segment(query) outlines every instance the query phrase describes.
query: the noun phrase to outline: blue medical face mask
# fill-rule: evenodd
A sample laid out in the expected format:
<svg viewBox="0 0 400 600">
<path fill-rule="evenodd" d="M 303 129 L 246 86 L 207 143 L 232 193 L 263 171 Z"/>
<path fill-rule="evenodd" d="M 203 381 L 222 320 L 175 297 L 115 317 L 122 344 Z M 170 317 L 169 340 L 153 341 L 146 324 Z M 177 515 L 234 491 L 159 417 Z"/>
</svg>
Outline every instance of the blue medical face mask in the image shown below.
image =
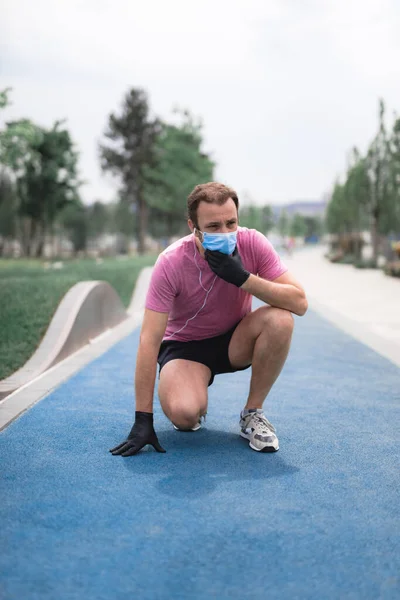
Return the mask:
<svg viewBox="0 0 400 600">
<path fill-rule="evenodd" d="M 226 233 L 213 233 L 201 232 L 203 237 L 202 241 L 202 245 L 205 250 L 218 251 L 225 254 L 229 255 L 233 253 L 235 249 L 237 242 L 237 231 Z"/>
</svg>

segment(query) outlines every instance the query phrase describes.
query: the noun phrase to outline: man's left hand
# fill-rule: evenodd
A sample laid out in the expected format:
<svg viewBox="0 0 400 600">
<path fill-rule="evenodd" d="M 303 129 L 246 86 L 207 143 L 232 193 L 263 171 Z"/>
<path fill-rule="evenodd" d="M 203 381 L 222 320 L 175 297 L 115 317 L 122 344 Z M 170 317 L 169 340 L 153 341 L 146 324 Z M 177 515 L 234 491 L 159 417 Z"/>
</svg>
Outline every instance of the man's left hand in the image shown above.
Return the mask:
<svg viewBox="0 0 400 600">
<path fill-rule="evenodd" d="M 236 247 L 232 255 L 227 255 L 217 251 L 205 250 L 205 257 L 211 269 L 217 276 L 226 281 L 239 287 L 241 287 L 249 277 L 250 273 L 243 268 L 240 256 Z"/>
</svg>

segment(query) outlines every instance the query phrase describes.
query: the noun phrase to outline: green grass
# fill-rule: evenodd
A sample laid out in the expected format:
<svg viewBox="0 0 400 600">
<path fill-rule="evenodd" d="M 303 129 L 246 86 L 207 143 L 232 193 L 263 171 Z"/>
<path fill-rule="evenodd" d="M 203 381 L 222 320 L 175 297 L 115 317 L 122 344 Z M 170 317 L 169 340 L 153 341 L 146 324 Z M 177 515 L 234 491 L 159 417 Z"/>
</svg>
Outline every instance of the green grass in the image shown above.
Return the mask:
<svg viewBox="0 0 400 600">
<path fill-rule="evenodd" d="M 148 254 L 147 256 L 122 259 L 105 259 L 101 265 L 90 259 L 64 261 L 63 270 L 45 269 L 43 260 L 8 260 L 0 259 L 0 380 L 10 375 L 24 364 L 31 356 L 39 344 L 59 303 L 68 290 L 79 281 L 92 280 L 106 281 L 114 287 L 126 307 L 129 303 L 138 274 L 143 267 L 153 265 L 157 256 Z"/>
</svg>

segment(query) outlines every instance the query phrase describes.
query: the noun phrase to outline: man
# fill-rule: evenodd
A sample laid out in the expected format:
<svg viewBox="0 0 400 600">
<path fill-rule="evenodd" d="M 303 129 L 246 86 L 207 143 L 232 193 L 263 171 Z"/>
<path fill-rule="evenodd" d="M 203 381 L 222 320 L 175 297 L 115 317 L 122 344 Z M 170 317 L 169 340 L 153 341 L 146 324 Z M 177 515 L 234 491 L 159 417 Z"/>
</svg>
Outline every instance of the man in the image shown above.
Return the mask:
<svg viewBox="0 0 400 600">
<path fill-rule="evenodd" d="M 264 414 L 262 408 L 265 399 L 282 369 L 288 354 L 294 324 L 292 314 L 304 315 L 308 307 L 304 289 L 289 272 L 268 240 L 260 232 L 238 226 L 238 197 L 234 190 L 219 183 L 213 182 L 196 186 L 188 198 L 188 224 L 192 233 L 173 244 L 161 253 L 153 270 L 140 337 L 135 376 L 136 405 L 135 422 L 126 441 L 111 450 L 114 455 L 131 456 L 150 443 L 158 452 L 166 452 L 160 445 L 153 426 L 153 395 L 158 361 L 160 366 L 159 397 L 163 411 L 178 431 L 197 431 L 207 412 L 207 390 L 216 374 L 252 368 L 250 387 L 246 403 L 240 415 L 240 435 L 248 439 L 252 450 L 267 452 L 278 451 L 279 445 L 275 430 Z M 252 295 L 267 304 L 251 312 Z"/>
</svg>

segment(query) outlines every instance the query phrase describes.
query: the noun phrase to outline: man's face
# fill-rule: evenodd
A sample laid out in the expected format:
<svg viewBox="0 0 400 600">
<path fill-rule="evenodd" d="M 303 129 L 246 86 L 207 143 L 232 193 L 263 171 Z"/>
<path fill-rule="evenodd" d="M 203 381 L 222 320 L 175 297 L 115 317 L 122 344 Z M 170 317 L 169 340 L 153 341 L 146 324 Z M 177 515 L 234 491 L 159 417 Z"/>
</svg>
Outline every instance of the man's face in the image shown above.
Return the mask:
<svg viewBox="0 0 400 600">
<path fill-rule="evenodd" d="M 229 233 L 237 230 L 238 224 L 238 218 L 236 206 L 233 200 L 230 197 L 223 205 L 211 204 L 204 202 L 200 202 L 197 212 L 198 229 L 203 232 L 212 233 Z M 190 220 L 189 225 L 192 231 L 195 226 Z"/>
</svg>

